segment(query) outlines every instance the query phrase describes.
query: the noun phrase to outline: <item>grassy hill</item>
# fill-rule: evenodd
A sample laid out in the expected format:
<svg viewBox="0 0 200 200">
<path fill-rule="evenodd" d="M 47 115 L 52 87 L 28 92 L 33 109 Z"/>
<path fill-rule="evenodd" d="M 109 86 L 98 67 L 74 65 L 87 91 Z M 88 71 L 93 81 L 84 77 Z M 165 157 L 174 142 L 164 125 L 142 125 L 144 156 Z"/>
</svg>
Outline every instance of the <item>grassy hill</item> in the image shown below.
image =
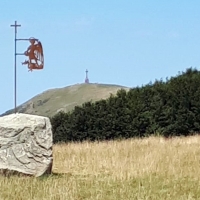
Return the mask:
<svg viewBox="0 0 200 200">
<path fill-rule="evenodd" d="M 91 100 L 94 101 L 102 99 L 105 99 L 109 97 L 111 93 L 115 95 L 117 91 L 122 88 L 128 90 L 129 88 L 121 86 L 116 85 L 102 84 L 77 84 L 75 85 L 74 85 L 62 88 L 48 90 L 36 96 L 24 103 L 18 107 L 18 112 L 23 113 L 40 115 L 49 117 L 62 110 L 66 112 L 72 110 L 76 105 L 80 105 L 86 102 Z M 14 110 L 13 109 L 8 111 L 1 115 L 5 115 L 10 114 L 14 112 Z"/>
</svg>

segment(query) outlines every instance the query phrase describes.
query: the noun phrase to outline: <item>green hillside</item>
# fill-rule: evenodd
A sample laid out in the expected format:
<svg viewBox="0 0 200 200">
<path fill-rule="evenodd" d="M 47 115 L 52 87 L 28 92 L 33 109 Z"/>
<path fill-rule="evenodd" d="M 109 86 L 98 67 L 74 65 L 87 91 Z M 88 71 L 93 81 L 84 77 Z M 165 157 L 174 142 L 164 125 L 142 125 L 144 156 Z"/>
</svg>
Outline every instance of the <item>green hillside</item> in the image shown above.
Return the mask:
<svg viewBox="0 0 200 200">
<path fill-rule="evenodd" d="M 75 85 L 74 85 L 62 88 L 48 90 L 34 97 L 18 107 L 18 112 L 45 116 L 51 116 L 58 112 L 62 110 L 66 112 L 72 110 L 76 105 L 80 105 L 85 102 L 90 101 L 94 101 L 107 98 L 109 97 L 111 93 L 115 95 L 117 91 L 122 88 L 128 90 L 129 88 L 121 86 L 116 85 L 102 84 L 77 84 Z M 13 109 L 8 111 L 3 114 L 4 115 L 10 114 L 14 112 L 14 110 Z"/>
</svg>

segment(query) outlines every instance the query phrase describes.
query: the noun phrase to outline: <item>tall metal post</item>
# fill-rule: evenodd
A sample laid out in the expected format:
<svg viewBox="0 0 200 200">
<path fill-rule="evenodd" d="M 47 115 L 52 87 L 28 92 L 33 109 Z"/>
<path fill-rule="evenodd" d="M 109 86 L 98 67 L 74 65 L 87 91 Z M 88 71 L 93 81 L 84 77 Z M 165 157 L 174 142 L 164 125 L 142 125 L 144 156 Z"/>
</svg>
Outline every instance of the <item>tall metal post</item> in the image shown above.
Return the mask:
<svg viewBox="0 0 200 200">
<path fill-rule="evenodd" d="M 15 27 L 15 41 L 14 39 L 15 45 L 15 49 L 14 58 L 15 56 L 14 65 L 14 103 L 15 115 L 17 112 L 17 68 L 16 64 L 17 60 L 17 27 L 21 27 L 21 25 L 18 25 L 17 22 L 16 20 L 14 25 L 11 25 L 11 27 Z"/>
</svg>

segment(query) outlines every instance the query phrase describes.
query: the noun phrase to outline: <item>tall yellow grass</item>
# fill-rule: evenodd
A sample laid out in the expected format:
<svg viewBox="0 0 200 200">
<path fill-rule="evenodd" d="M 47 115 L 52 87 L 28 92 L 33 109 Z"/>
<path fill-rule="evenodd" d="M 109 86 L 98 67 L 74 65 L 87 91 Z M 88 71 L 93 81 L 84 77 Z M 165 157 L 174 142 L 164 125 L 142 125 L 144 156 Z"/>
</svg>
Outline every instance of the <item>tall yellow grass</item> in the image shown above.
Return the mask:
<svg viewBox="0 0 200 200">
<path fill-rule="evenodd" d="M 143 139 L 135 139 L 123 141 L 104 142 L 98 143 L 90 143 L 86 142 L 81 144 L 77 143 L 55 145 L 53 149 L 54 153 L 54 159 L 53 170 L 54 174 L 48 177 L 37 178 L 23 177 L 0 177 L 0 200 L 79 200 L 87 199 L 90 200 L 112 200 L 147 199 L 161 199 L 179 200 L 200 199 L 200 136 L 194 136 L 186 138 L 178 138 L 166 140 L 160 137 L 154 137 Z"/>
</svg>

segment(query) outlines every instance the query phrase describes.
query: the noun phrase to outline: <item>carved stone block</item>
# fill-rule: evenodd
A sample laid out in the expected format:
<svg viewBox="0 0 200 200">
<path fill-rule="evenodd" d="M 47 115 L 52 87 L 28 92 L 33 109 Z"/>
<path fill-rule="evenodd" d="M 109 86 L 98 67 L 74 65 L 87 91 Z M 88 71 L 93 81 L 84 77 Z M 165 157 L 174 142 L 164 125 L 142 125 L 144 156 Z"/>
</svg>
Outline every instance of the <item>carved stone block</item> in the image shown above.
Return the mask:
<svg viewBox="0 0 200 200">
<path fill-rule="evenodd" d="M 52 149 L 53 143 L 53 139 L 51 125 L 49 118 L 35 115 L 22 114 L 16 113 L 18 114 L 13 114 L 2 117 L 0 117 L 0 172 L 8 174 L 14 172 L 18 172 L 24 174 L 31 175 L 37 177 L 47 173 L 51 173 L 51 170 L 53 162 Z"/>
</svg>

